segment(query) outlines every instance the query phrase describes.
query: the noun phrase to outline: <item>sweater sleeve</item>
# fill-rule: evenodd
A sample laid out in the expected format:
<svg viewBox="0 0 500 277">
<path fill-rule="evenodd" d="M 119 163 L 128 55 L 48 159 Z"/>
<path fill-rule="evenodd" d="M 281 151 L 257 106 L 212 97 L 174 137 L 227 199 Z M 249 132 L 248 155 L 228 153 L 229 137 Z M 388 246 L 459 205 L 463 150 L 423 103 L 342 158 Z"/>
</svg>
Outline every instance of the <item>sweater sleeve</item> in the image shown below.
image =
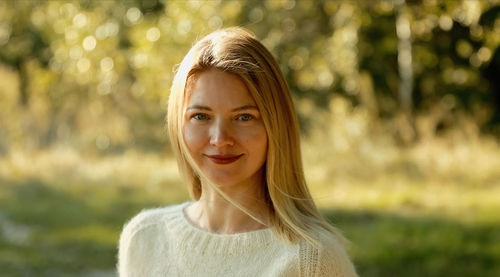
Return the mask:
<svg viewBox="0 0 500 277">
<path fill-rule="evenodd" d="M 130 240 L 132 236 L 132 226 L 130 226 L 130 222 L 126 224 L 125 224 L 120 236 L 118 248 L 118 260 L 117 269 L 119 276 L 123 277 L 127 275 L 127 271 L 126 267 L 127 261 L 130 242 Z"/>
<path fill-rule="evenodd" d="M 330 247 L 326 248 L 322 248 L 318 250 L 318 258 L 317 277 L 325 277 L 329 276 L 342 277 L 358 277 L 354 266 L 343 247 L 339 243 L 335 241 Z"/>
<path fill-rule="evenodd" d="M 122 232 L 120 236 L 119 244 L 118 249 L 118 263 L 117 267 L 119 276 L 124 277 L 134 276 L 136 275 L 133 271 L 133 267 L 130 266 L 133 261 L 134 244 L 136 244 L 134 238 L 137 232 L 141 227 L 144 215 L 145 213 L 141 212 L 124 225 Z"/>
<path fill-rule="evenodd" d="M 149 252 L 155 247 L 155 243 L 154 239 L 156 235 L 153 227 L 157 222 L 157 216 L 155 216 L 155 211 L 147 210 L 148 211 L 143 211 L 126 223 L 120 236 L 118 248 L 118 260 L 117 269 L 120 277 L 127 277 L 144 276 L 144 260 L 149 256 Z"/>
</svg>

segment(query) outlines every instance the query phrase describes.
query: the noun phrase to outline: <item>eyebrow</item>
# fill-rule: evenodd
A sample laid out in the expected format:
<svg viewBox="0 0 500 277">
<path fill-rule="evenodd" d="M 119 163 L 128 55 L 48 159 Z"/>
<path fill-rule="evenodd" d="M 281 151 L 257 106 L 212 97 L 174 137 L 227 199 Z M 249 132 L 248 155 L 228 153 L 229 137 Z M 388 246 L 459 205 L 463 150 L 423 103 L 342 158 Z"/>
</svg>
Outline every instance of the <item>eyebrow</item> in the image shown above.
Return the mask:
<svg viewBox="0 0 500 277">
<path fill-rule="evenodd" d="M 252 109 L 255 110 L 259 111 L 258 110 L 257 106 L 253 105 L 246 105 L 232 109 L 232 112 L 244 110 L 248 110 Z M 213 110 L 211 108 L 207 106 L 197 105 L 193 105 L 189 107 L 188 106 L 187 110 L 194 110 L 192 109 L 199 110 L 205 110 L 209 111 Z"/>
</svg>

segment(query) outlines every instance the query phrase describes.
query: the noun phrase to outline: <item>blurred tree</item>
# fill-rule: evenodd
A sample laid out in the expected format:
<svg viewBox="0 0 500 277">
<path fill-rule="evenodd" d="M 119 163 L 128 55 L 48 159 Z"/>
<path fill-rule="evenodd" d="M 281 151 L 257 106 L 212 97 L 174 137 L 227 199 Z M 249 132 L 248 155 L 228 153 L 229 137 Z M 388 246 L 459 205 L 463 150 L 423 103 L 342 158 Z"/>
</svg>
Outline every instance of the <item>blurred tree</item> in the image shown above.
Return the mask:
<svg viewBox="0 0 500 277">
<path fill-rule="evenodd" d="M 491 103 L 493 106 L 493 114 L 487 126 L 490 131 L 500 137 L 500 83 L 499 79 L 500 73 L 500 47 L 496 47 L 496 49 L 493 54 L 491 60 L 487 66 L 482 67 L 483 74 L 488 81 L 491 85 L 492 99 Z M 498 33 L 500 30 L 500 6 L 494 6 L 483 13 L 480 20 L 479 24 L 485 28 L 490 29 L 495 29 Z M 483 53 L 486 59 L 485 50 Z M 479 52 L 478 57 L 479 59 Z"/>
<path fill-rule="evenodd" d="M 8 79 L 11 83 L 19 82 L 16 108 L 10 101 L 0 101 L 0 116 L 12 118 L 1 121 L 0 144 L 20 143 L 42 148 L 58 141 L 93 151 L 119 151 L 133 145 L 154 151 L 166 149 L 166 133 L 162 124 L 174 69 L 195 40 L 212 31 L 227 26 L 242 25 L 252 30 L 278 59 L 296 101 L 302 124 L 307 130 L 312 108 L 328 108 L 331 95 L 340 94 L 368 110 L 372 117 L 386 119 L 396 118 L 404 105 L 418 117 L 428 119 L 427 131 L 417 126 L 417 135 L 430 134 L 454 125 L 454 114 L 467 111 L 484 130 L 498 130 L 500 114 L 498 99 L 498 48 L 500 41 L 499 1 L 407 0 L 405 12 L 398 14 L 397 2 L 386 0 L 371 1 L 333 0 L 179 1 L 172 0 L 122 1 L 0 1 L 0 62 L 18 73 L 19 79 Z M 397 67 L 405 64 L 403 57 L 412 62 L 408 67 Z M 401 87 L 407 87 L 405 97 L 400 97 Z M 413 86 L 404 85 L 405 80 L 413 80 Z M 408 122 L 400 121 L 403 129 Z"/>
<path fill-rule="evenodd" d="M 49 46 L 48 38 L 37 28 L 30 21 L 32 8 L 37 5 L 37 2 L 27 1 L 1 1 L 0 8 L 2 11 L 2 21 L 0 24 L 0 62 L 8 65 L 14 68 L 19 74 L 20 85 L 19 90 L 19 104 L 25 108 L 28 104 L 29 98 L 28 83 L 30 79 L 27 66 L 28 62 L 34 59 L 38 61 L 43 67 L 47 67 L 49 61 L 52 55 Z M 15 13 L 9 12 L 10 11 L 15 11 Z"/>
</svg>

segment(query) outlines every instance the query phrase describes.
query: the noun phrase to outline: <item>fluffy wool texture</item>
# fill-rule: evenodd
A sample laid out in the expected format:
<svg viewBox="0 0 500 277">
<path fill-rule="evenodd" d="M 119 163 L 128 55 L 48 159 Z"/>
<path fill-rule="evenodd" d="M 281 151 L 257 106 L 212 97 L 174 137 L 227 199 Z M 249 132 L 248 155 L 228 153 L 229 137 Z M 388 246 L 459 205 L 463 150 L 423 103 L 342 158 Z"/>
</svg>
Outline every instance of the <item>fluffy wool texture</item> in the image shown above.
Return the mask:
<svg viewBox="0 0 500 277">
<path fill-rule="evenodd" d="M 118 260 L 119 277 L 179 276 L 297 276 L 357 276 L 355 269 L 341 245 L 335 244 L 328 248 L 317 249 L 306 243 L 291 244 L 283 241 L 276 237 L 270 229 L 265 229 L 235 234 L 224 235 L 207 232 L 197 228 L 190 223 L 184 213 L 184 209 L 190 202 L 178 205 L 142 211 L 126 224 L 120 238 Z"/>
</svg>

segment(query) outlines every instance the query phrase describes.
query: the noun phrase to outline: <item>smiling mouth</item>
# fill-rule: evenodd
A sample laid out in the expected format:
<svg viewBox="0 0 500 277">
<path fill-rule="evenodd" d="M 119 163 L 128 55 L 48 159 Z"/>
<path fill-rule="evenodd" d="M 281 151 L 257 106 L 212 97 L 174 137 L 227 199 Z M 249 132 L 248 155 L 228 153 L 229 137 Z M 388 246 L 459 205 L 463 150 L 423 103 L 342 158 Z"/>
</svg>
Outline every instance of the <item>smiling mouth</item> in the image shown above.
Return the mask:
<svg viewBox="0 0 500 277">
<path fill-rule="evenodd" d="M 234 162 L 238 160 L 239 158 L 243 156 L 243 154 L 239 154 L 241 155 L 204 155 L 208 158 L 213 162 L 217 164 L 229 164 Z"/>
</svg>

